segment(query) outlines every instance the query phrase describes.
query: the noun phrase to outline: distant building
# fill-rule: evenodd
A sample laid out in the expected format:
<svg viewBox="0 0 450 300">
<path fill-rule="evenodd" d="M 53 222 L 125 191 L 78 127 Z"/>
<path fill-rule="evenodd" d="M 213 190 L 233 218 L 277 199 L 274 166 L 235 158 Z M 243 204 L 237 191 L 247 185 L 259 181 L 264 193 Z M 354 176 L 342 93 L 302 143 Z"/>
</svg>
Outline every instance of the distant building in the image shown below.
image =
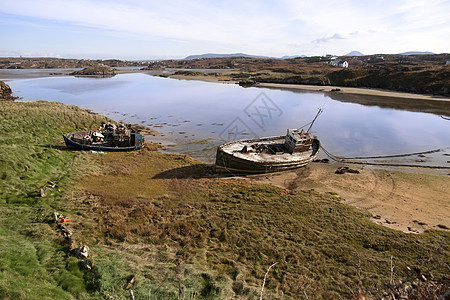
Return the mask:
<svg viewBox="0 0 450 300">
<path fill-rule="evenodd" d="M 349 66 L 347 61 L 343 61 L 335 59 L 332 59 L 330 62 L 331 65 L 340 67 L 344 68 L 348 68 L 348 66 Z"/>
<path fill-rule="evenodd" d="M 347 61 L 341 61 L 338 63 L 338 67 L 348 68 L 349 65 Z"/>
<path fill-rule="evenodd" d="M 446 62 L 446 65 L 450 65 L 450 60 Z"/>
</svg>

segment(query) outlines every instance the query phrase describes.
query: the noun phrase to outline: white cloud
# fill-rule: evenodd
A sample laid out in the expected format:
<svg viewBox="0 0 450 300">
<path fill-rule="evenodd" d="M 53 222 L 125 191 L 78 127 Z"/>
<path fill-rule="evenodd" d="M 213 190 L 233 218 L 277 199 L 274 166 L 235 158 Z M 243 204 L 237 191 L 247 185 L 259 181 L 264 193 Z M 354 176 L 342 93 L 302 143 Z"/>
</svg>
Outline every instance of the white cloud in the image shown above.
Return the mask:
<svg viewBox="0 0 450 300">
<path fill-rule="evenodd" d="M 159 2 L 148 5 L 136 5 L 110 2 L 106 3 L 82 0 L 78 1 L 46 0 L 34 1 L 19 0 L 6 3 L 0 8 L 3 12 L 70 23 L 90 27 L 135 34 L 144 37 L 161 37 L 174 39 L 198 41 L 207 41 L 221 43 L 247 43 L 250 38 L 257 40 L 264 40 L 279 25 L 268 15 L 247 16 L 242 9 L 230 10 L 225 10 L 204 1 L 194 1 L 190 2 L 174 1 L 170 4 Z"/>
<path fill-rule="evenodd" d="M 100 35 L 116 36 L 134 48 L 139 45 L 153 43 L 153 49 L 165 53 L 177 53 L 190 54 L 194 51 L 207 52 L 245 52 L 267 55 L 336 53 L 357 50 L 371 52 L 391 52 L 400 47 L 411 49 L 443 52 L 450 51 L 450 25 L 448 15 L 450 8 L 450 0 L 380 0 L 368 1 L 346 0 L 322 0 L 308 1 L 286 0 L 253 0 L 245 1 L 231 0 L 225 1 L 201 0 L 141 1 L 137 0 L 119 1 L 95 0 L 15 0 L 2 3 L 0 11 L 11 16 L 20 16 L 26 23 L 44 24 L 47 20 L 65 26 L 89 28 Z M 177 44 L 177 49 L 169 48 Z M 143 49 L 130 49 L 136 51 Z"/>
</svg>

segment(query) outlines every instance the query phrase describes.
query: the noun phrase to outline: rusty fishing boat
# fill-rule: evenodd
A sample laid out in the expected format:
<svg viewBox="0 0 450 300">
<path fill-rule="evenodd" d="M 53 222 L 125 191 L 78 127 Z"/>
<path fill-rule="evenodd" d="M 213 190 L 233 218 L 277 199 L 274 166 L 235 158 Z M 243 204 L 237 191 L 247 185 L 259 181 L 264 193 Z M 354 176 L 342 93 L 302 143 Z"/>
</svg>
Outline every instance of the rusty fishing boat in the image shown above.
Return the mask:
<svg viewBox="0 0 450 300">
<path fill-rule="evenodd" d="M 97 131 L 83 131 L 67 133 L 63 135 L 66 146 L 82 150 L 91 150 L 102 151 L 117 152 L 138 150 L 143 147 L 144 138 L 141 134 L 137 134 L 123 124 L 116 125 L 112 123 L 107 123 Z"/>
<path fill-rule="evenodd" d="M 226 143 L 218 147 L 216 157 L 215 167 L 217 172 L 221 173 L 225 172 L 242 173 L 257 173 L 278 172 L 305 166 L 312 161 L 318 156 L 320 147 L 320 142 L 316 137 L 311 135 L 310 131 L 314 122 L 321 111 L 320 109 L 307 131 L 300 129 L 287 129 L 286 135 L 282 136 L 268 137 L 251 139 L 234 141 Z"/>
</svg>

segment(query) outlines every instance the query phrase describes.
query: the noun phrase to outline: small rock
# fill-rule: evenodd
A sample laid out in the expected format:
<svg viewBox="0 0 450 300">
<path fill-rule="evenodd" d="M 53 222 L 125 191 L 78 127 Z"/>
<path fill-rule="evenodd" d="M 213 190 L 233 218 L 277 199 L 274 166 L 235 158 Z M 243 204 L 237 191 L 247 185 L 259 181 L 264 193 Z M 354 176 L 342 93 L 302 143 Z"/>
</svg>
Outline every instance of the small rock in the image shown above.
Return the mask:
<svg viewBox="0 0 450 300">
<path fill-rule="evenodd" d="M 55 212 L 53 212 L 53 218 L 55 223 L 57 223 L 58 222 L 60 217 L 59 213 Z"/>
<path fill-rule="evenodd" d="M 357 174 L 361 173 L 357 170 L 352 169 L 348 167 L 340 167 L 334 172 L 337 174 L 343 174 L 348 172 L 349 173 L 353 173 Z"/>
<path fill-rule="evenodd" d="M 75 256 L 78 258 L 82 259 L 86 259 L 88 257 L 88 253 L 89 249 L 87 246 L 80 246 L 74 250 L 75 252 Z"/>
<path fill-rule="evenodd" d="M 93 269 L 92 268 L 92 262 L 88 261 L 90 260 L 85 259 L 81 261 L 81 264 L 82 268 L 89 270 Z"/>
<path fill-rule="evenodd" d="M 135 277 L 136 276 L 132 275 L 128 277 L 127 283 L 124 287 L 125 290 L 129 290 L 135 282 Z"/>
<path fill-rule="evenodd" d="M 8 100 L 12 101 L 16 99 L 17 99 L 17 97 L 13 97 L 12 94 L 12 90 L 9 85 L 2 81 L 0 81 L 0 100 Z"/>
</svg>

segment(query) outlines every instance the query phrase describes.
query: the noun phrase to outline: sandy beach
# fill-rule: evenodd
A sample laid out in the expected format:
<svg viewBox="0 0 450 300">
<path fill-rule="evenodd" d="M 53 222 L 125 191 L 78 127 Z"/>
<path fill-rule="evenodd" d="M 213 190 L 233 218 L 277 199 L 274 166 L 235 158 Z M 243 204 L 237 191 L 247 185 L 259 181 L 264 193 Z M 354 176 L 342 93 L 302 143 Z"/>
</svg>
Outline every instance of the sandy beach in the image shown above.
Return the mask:
<svg viewBox="0 0 450 300">
<path fill-rule="evenodd" d="M 357 95 L 374 96 L 394 98 L 422 100 L 439 101 L 444 101 L 449 102 L 450 98 L 441 96 L 400 92 L 379 89 L 361 88 L 337 86 L 324 86 L 314 85 L 292 84 L 270 83 L 256 83 L 256 84 L 252 86 L 256 87 L 288 90 L 323 92 L 333 94 L 348 94 Z M 237 81 L 229 80 L 225 80 L 213 76 L 193 75 L 169 75 L 170 78 L 186 80 L 197 80 L 209 82 L 217 82 L 229 84 L 237 84 Z"/>
<path fill-rule="evenodd" d="M 259 83 L 255 86 L 261 87 L 274 88 L 285 89 L 300 90 L 311 91 L 326 92 L 346 94 L 365 95 L 372 96 L 393 97 L 397 98 L 414 99 L 421 100 L 444 101 L 450 101 L 450 98 L 446 97 L 430 95 L 419 94 L 391 91 L 378 89 L 360 88 L 349 87 L 333 86 L 323 86 L 309 85 L 289 84 L 267 83 Z M 336 91 L 337 88 L 340 91 Z"/>
<path fill-rule="evenodd" d="M 370 212 L 373 216 L 372 221 L 378 224 L 407 233 L 421 233 L 428 229 L 441 229 L 450 228 L 450 202 L 448 198 L 450 191 L 450 174 L 431 172 L 418 168 L 407 168 L 389 169 L 370 166 L 352 165 L 337 163 L 312 163 L 306 167 L 292 171 L 269 174 L 248 176 L 249 180 L 257 182 L 268 183 L 283 187 L 295 192 L 302 190 L 313 190 L 323 193 L 329 193 L 340 197 L 342 202 Z M 335 174 L 336 169 L 343 166 L 347 166 L 360 172 L 359 174 Z"/>
</svg>

